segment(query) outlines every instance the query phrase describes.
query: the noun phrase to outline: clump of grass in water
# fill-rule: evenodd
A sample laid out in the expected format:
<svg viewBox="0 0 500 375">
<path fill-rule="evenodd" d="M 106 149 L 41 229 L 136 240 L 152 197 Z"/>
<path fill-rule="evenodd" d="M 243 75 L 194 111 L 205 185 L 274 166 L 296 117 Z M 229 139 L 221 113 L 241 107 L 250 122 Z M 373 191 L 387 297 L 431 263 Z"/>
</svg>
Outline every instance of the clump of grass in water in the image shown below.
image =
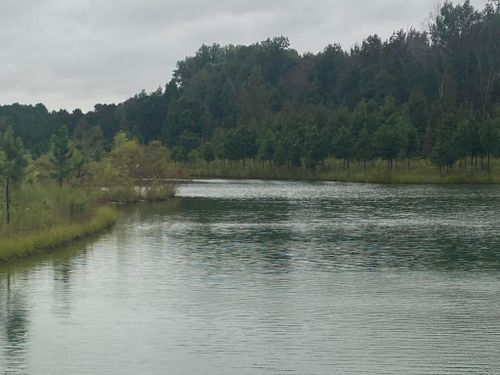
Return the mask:
<svg viewBox="0 0 500 375">
<path fill-rule="evenodd" d="M 54 248 L 68 243 L 97 233 L 112 226 L 116 220 L 117 214 L 111 207 L 103 206 L 97 208 L 90 220 L 65 224 L 61 224 L 48 228 L 26 233 L 22 232 L 5 237 L 0 238 L 0 263 L 3 263 L 25 257 L 39 251 Z"/>
<path fill-rule="evenodd" d="M 175 196 L 177 189 L 175 185 L 169 183 L 169 184 L 162 183 L 157 181 L 153 181 L 149 186 L 147 186 L 141 194 L 144 200 L 149 201 L 162 201 Z"/>
<path fill-rule="evenodd" d="M 134 203 L 142 201 L 147 201 L 151 202 L 156 201 L 164 201 L 175 196 L 177 189 L 176 185 L 170 182 L 167 183 L 160 181 L 153 180 L 148 182 L 147 186 L 123 186 L 104 189 L 99 193 L 99 200 L 106 202 L 127 203 Z"/>
</svg>

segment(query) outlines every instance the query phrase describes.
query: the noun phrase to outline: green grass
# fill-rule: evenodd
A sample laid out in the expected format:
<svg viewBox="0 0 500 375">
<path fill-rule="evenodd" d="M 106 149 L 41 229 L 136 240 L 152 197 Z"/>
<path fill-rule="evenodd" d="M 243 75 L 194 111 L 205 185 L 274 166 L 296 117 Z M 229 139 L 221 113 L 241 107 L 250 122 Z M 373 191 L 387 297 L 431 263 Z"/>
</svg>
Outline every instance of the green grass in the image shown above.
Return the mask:
<svg viewBox="0 0 500 375">
<path fill-rule="evenodd" d="M 413 160 L 408 168 L 407 161 L 399 161 L 393 169 L 389 169 L 385 161 L 368 162 L 365 169 L 361 163 L 351 163 L 349 168 L 344 168 L 342 160 L 328 159 L 324 166 L 312 170 L 301 167 L 296 168 L 271 166 L 267 164 L 248 162 L 244 167 L 242 162 L 225 163 L 218 161 L 208 164 L 204 162 L 188 163 L 182 165 L 186 170 L 189 176 L 193 178 L 223 178 L 246 179 L 305 180 L 320 180 L 348 182 L 392 184 L 500 184 L 500 160 L 493 160 L 490 173 L 480 168 L 463 170 L 457 166 L 451 170 L 441 171 L 427 160 Z"/>
<path fill-rule="evenodd" d="M 102 206 L 95 209 L 93 213 L 89 219 L 65 224 L 59 224 L 52 227 L 34 231 L 26 232 L 21 232 L 5 236 L 4 234 L 0 239 L 0 263 L 4 263 L 31 255 L 37 252 L 44 250 L 52 249 L 76 240 L 93 235 L 110 227 L 115 223 L 117 215 L 114 209 L 106 206 Z"/>
</svg>

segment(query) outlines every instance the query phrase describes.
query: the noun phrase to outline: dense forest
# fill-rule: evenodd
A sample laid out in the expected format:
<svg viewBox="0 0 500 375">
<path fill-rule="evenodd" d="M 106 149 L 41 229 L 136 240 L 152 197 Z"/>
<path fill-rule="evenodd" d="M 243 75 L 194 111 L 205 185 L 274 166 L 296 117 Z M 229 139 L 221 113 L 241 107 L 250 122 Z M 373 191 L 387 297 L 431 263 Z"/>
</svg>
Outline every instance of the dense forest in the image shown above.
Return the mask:
<svg viewBox="0 0 500 375">
<path fill-rule="evenodd" d="M 475 9 L 468 0 L 462 4 L 444 3 L 425 31 L 399 30 L 386 41 L 373 34 L 348 51 L 333 43 L 317 54 L 300 54 L 289 46 L 289 40 L 283 36 L 246 46 L 203 45 L 194 55 L 178 62 L 172 78 L 165 87 L 151 93 L 142 92 L 119 104 L 97 104 L 92 112 L 66 111 L 48 112 L 43 104 L 31 105 L 16 104 L 0 106 L 0 131 L 12 128 L 16 137 L 20 138 L 34 159 L 49 152 L 52 136 L 65 126 L 83 162 L 99 160 L 111 149 L 115 137 L 120 131 L 146 145 L 160 140 L 170 151 L 174 161 L 206 160 L 260 160 L 266 165 L 320 167 L 329 156 L 342 160 L 346 169 L 354 161 L 365 164 L 372 160 L 384 160 L 390 168 L 395 160 L 428 159 L 443 168 L 489 168 L 489 160 L 500 153 L 500 0 L 489 0 L 483 10 Z"/>
</svg>

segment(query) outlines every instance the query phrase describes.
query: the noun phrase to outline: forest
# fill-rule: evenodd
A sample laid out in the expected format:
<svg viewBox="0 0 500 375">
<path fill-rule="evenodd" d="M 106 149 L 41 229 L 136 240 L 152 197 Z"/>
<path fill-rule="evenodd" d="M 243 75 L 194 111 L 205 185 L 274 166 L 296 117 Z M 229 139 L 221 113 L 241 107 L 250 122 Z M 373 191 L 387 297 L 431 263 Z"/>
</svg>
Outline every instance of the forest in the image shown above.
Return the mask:
<svg viewBox="0 0 500 375">
<path fill-rule="evenodd" d="M 203 45 L 194 55 L 179 61 L 170 81 L 152 93 L 142 92 L 119 104 L 96 104 L 93 111 L 85 113 L 77 109 L 70 113 L 65 110 L 49 112 L 43 104 L 29 105 L 14 104 L 0 106 L 0 131 L 12 130 L 36 164 L 43 164 L 51 150 L 51 139 L 64 127 L 78 158 L 72 158 L 78 166 L 72 169 L 72 177 L 92 172 L 92 162 L 99 162 L 112 150 L 116 135 L 120 134 L 146 147 L 165 147 L 171 159 L 179 163 L 203 162 L 208 166 L 214 160 L 234 162 L 244 168 L 248 159 L 269 167 L 299 167 L 313 170 L 323 168 L 327 159 L 340 160 L 343 169 L 355 163 L 369 169 L 376 160 L 391 169 L 399 162 L 426 160 L 446 172 L 454 168 L 489 171 L 491 160 L 500 154 L 500 0 L 489 0 L 483 10 L 475 9 L 468 0 L 460 4 L 445 2 L 423 32 L 413 29 L 396 31 L 387 41 L 373 34 L 348 50 L 337 44 L 328 45 L 320 53 L 297 53 L 283 35 L 250 45 Z"/>
</svg>

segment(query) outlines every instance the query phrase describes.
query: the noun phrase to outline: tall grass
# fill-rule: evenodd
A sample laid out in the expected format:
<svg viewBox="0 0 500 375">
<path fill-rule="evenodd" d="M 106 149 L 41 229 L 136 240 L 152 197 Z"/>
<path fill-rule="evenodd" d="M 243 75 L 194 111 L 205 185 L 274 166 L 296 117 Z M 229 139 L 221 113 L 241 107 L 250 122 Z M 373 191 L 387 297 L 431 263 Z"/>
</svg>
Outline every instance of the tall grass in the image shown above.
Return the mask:
<svg viewBox="0 0 500 375">
<path fill-rule="evenodd" d="M 20 188 L 14 191 L 11 212 L 11 222 L 7 225 L 4 219 L 5 215 L 4 207 L 0 204 L 0 237 L 20 232 L 25 232 L 49 228 L 59 224 L 64 224 L 69 222 L 88 219 L 95 206 L 95 194 L 92 190 L 83 188 L 66 186 L 60 187 L 52 183 L 35 184 L 27 183 Z"/>
<path fill-rule="evenodd" d="M 22 232 L 0 237 L 0 263 L 3 263 L 27 256 L 39 251 L 52 248 L 57 247 L 70 242 L 99 232 L 113 225 L 116 220 L 116 213 L 111 207 L 101 206 L 92 211 L 91 219 L 83 221 L 56 225 L 49 228 L 27 232 Z"/>
</svg>

